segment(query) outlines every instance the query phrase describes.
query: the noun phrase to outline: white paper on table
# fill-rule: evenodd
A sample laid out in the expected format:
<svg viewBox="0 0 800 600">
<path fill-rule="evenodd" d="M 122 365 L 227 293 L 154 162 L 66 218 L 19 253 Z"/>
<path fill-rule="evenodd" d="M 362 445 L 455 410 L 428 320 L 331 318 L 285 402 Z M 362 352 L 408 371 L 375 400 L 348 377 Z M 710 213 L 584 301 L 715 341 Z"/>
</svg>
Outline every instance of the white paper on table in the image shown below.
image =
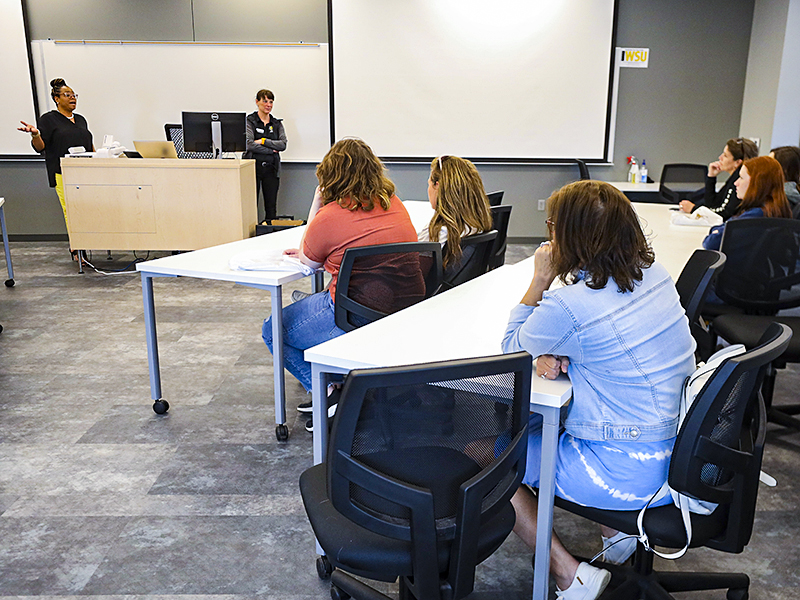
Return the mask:
<svg viewBox="0 0 800 600">
<path fill-rule="evenodd" d="M 686 213 L 679 211 L 673 212 L 671 216 L 671 223 L 675 225 L 701 226 L 706 227 L 711 227 L 723 224 L 723 219 L 719 214 L 715 213 L 706 207 L 702 206 L 692 213 Z"/>
<path fill-rule="evenodd" d="M 304 264 L 299 259 L 285 255 L 282 249 L 270 249 L 268 250 L 253 250 L 240 253 L 230 258 L 229 262 L 229 266 L 232 270 L 298 272 L 307 275 L 313 274 L 315 269 Z"/>
</svg>

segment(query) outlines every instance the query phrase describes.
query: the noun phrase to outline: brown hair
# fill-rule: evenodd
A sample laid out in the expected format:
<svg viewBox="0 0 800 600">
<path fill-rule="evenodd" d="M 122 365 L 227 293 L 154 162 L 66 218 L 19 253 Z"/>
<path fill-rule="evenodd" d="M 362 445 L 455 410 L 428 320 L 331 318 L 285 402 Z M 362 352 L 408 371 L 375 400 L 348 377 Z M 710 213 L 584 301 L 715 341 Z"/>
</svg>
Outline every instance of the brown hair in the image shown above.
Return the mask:
<svg viewBox="0 0 800 600">
<path fill-rule="evenodd" d="M 784 182 L 783 171 L 779 162 L 774 158 L 767 156 L 762 156 L 745 161 L 743 165 L 747 170 L 750 177 L 750 181 L 744 197 L 740 200 L 739 213 L 752 208 L 762 208 L 765 217 L 777 218 L 775 217 L 792 218 L 791 209 L 784 190 Z"/>
<path fill-rule="evenodd" d="M 273 92 L 267 89 L 262 89 L 257 92 L 256 98 L 257 102 L 266 98 L 274 101 L 274 96 Z"/>
<path fill-rule="evenodd" d="M 492 219 L 488 201 L 480 175 L 474 164 L 467 160 L 456 156 L 443 156 L 432 161 L 430 178 L 432 183 L 439 183 L 435 212 L 428 226 L 429 238 L 433 241 L 438 241 L 441 229 L 445 228 L 447 237 L 444 249 L 443 262 L 444 267 L 457 263 L 462 254 L 461 239 L 465 232 L 482 233 L 492 229 Z"/>
<path fill-rule="evenodd" d="M 64 79 L 62 78 L 56 78 L 50 81 L 51 89 L 51 96 L 55 102 L 56 98 L 60 95 L 62 87 L 68 87 Z"/>
<path fill-rule="evenodd" d="M 356 138 L 345 138 L 335 143 L 317 167 L 316 172 L 321 190 L 323 206 L 333 201 L 350 210 L 372 210 L 376 202 L 386 211 L 391 205 L 391 199 L 395 192 L 395 184 L 387 177 L 383 164 L 364 141 Z"/>
<path fill-rule="evenodd" d="M 785 181 L 800 184 L 800 148 L 793 146 L 782 146 L 771 149 L 771 152 L 776 160 L 780 163 L 784 174 Z"/>
<path fill-rule="evenodd" d="M 747 138 L 738 137 L 740 138 L 731 138 L 725 143 L 734 160 L 747 160 L 758 156 L 758 147 L 753 141 Z"/>
<path fill-rule="evenodd" d="M 552 194 L 548 202 L 548 215 L 554 229 L 554 242 L 552 252 L 553 266 L 563 282 L 571 274 L 582 272 L 587 286 L 592 289 L 603 289 L 610 279 L 614 280 L 620 293 L 633 291 L 635 284 L 643 279 L 643 269 L 650 267 L 656 259 L 645 237 L 636 214 L 629 200 L 616 188 L 604 182 L 588 180 L 568 184 Z"/>
</svg>

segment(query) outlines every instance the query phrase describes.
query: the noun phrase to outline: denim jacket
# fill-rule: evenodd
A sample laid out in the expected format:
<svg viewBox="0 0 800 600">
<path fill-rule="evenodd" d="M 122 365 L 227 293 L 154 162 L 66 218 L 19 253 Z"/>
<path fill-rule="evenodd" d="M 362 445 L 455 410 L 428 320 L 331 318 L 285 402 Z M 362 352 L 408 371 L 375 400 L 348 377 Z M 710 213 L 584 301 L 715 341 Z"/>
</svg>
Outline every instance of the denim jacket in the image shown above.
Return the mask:
<svg viewBox="0 0 800 600">
<path fill-rule="evenodd" d="M 636 285 L 633 292 L 620 293 L 612 280 L 601 290 L 592 290 L 579 278 L 575 283 L 547 292 L 537 307 L 519 304 L 512 311 L 502 345 L 503 352 L 527 351 L 535 357 L 545 354 L 567 356 L 570 361 L 568 372 L 573 388 L 573 399 L 563 426 L 569 434 L 585 440 L 619 440 L 651 442 L 665 440 L 675 436 L 677 432 L 680 393 L 685 379 L 695 368 L 694 355 L 695 343 L 673 282 L 664 268 L 656 263 L 643 271 L 643 280 Z"/>
</svg>

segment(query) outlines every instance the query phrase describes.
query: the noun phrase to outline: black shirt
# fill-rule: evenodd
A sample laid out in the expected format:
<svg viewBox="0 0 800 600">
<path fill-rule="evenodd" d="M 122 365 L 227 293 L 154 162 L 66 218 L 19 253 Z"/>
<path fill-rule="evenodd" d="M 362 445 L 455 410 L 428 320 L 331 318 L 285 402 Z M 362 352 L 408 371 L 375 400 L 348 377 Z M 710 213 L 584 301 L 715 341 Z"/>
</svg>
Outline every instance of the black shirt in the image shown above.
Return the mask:
<svg viewBox="0 0 800 600">
<path fill-rule="evenodd" d="M 70 147 L 83 146 L 87 152 L 93 150 L 93 142 L 92 135 L 88 128 L 87 122 L 83 116 L 73 112 L 74 123 L 57 110 L 53 110 L 39 117 L 38 128 L 45 146 L 43 151 L 45 155 L 45 160 L 50 187 L 56 187 L 55 175 L 61 173 L 60 158 L 68 154 Z"/>
</svg>

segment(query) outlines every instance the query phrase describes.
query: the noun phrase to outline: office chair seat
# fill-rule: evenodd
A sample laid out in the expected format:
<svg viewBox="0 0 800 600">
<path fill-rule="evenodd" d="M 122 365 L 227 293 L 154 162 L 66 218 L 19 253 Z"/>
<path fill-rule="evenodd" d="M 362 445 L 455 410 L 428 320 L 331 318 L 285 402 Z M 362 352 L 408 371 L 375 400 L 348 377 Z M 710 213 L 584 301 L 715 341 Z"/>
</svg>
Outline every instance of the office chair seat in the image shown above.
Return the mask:
<svg viewBox="0 0 800 600">
<path fill-rule="evenodd" d="M 734 339 L 748 348 L 755 347 L 771 323 L 778 322 L 789 326 L 794 333 L 800 331 L 800 317 L 778 315 L 774 316 L 747 315 L 747 319 L 743 319 L 737 314 L 727 314 L 714 319 L 713 326 L 716 333 L 726 339 Z M 800 335 L 793 335 L 788 347 L 784 352 L 775 362 L 784 365 L 788 362 L 800 362 Z"/>
<path fill-rule="evenodd" d="M 300 475 L 300 488 L 309 518 L 321 544 L 325 549 L 339 548 L 338 552 L 328 551 L 328 558 L 333 566 L 367 578 L 383 581 L 394 581 L 397 577 L 384 574 L 409 575 L 413 573 L 412 562 L 412 542 L 386 537 L 363 528 L 336 511 L 328 498 L 326 486 L 326 464 L 319 464 Z M 515 525 L 514 507 L 509 504 L 480 528 L 478 562 L 483 561 L 499 548 Z M 439 571 L 445 571 L 450 556 L 451 542 L 438 545 L 438 561 Z M 455 469 L 455 464 L 446 462 L 455 456 L 449 453 L 436 458 L 430 456 L 426 459 L 438 464 L 436 468 Z M 430 482 L 431 487 L 446 489 L 447 481 Z M 447 520 L 439 526 L 444 528 L 453 527 L 452 520 Z M 473 462 L 471 465 L 461 465 L 462 469 L 478 469 Z M 419 470 L 419 462 L 409 463 L 413 470 Z M 358 545 L 351 544 L 354 539 L 360 540 Z M 325 523 L 326 527 L 318 527 L 318 523 Z"/>
</svg>

